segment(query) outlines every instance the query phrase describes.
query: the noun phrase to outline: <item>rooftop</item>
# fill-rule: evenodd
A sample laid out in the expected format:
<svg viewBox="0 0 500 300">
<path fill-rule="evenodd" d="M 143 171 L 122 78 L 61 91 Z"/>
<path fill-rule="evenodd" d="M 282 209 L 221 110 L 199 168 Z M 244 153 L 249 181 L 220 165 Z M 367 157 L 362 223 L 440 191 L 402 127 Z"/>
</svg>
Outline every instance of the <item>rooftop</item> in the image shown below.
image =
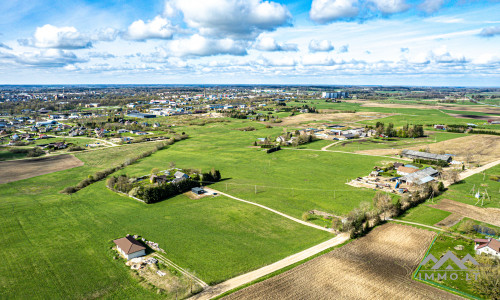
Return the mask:
<svg viewBox="0 0 500 300">
<path fill-rule="evenodd" d="M 113 241 L 125 254 L 130 254 L 136 252 L 147 249 L 141 243 L 130 236 L 126 236 L 126 237 L 118 239 Z"/>
</svg>

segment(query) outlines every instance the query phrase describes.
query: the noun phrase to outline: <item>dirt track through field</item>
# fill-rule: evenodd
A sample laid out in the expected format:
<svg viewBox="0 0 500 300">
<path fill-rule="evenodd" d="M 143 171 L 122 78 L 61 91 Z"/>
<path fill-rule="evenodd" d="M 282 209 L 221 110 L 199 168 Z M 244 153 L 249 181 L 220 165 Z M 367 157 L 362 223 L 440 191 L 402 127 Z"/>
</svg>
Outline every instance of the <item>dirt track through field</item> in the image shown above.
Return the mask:
<svg viewBox="0 0 500 300">
<path fill-rule="evenodd" d="M 49 156 L 40 158 L 19 160 L 0 162 L 0 184 L 5 183 L 12 182 L 37 176 L 51 173 L 84 165 L 84 163 L 72 155 L 64 154 L 65 155 Z"/>
<path fill-rule="evenodd" d="M 429 206 L 442 210 L 454 213 L 456 213 L 468 218 L 483 222 L 497 226 L 500 226 L 500 209 L 496 208 L 486 208 L 474 206 L 459 202 L 454 201 L 447 199 L 442 199 L 438 204 Z"/>
<path fill-rule="evenodd" d="M 433 238 L 436 233 L 408 226 L 390 223 L 376 228 L 366 236 L 352 242 L 343 247 L 312 260 L 281 274 L 232 294 L 223 299 L 355 299 L 460 299 L 459 297 L 419 282 L 411 280 L 411 275 L 420 262 Z"/>
</svg>

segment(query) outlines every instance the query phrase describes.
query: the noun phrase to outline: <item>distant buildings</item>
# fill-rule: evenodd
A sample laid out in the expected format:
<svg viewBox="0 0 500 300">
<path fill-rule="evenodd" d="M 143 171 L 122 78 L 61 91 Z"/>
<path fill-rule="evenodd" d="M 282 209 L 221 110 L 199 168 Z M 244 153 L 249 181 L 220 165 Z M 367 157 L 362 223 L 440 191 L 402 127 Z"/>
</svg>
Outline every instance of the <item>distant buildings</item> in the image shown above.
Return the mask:
<svg viewBox="0 0 500 300">
<path fill-rule="evenodd" d="M 154 118 L 157 116 L 153 114 L 149 114 L 137 112 L 131 112 L 127 114 L 128 117 L 139 118 Z"/>
<path fill-rule="evenodd" d="M 323 92 L 322 94 L 322 98 L 325 99 L 333 99 L 348 98 L 350 93 L 342 91 L 338 91 L 336 92 Z"/>
</svg>

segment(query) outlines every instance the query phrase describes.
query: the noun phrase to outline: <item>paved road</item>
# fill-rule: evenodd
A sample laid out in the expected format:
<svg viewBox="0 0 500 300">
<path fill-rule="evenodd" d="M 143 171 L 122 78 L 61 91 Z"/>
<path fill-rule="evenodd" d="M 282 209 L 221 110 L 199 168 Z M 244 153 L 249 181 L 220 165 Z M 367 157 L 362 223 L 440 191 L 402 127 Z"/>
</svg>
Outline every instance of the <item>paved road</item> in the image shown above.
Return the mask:
<svg viewBox="0 0 500 300">
<path fill-rule="evenodd" d="M 317 245 L 298 253 L 292 255 L 274 263 L 248 273 L 238 276 L 216 285 L 205 289 L 204 291 L 190 298 L 194 300 L 204 300 L 213 298 L 221 294 L 243 285 L 288 266 L 301 261 L 325 250 L 343 243 L 349 239 L 348 234 L 344 233 L 329 240 Z"/>
<path fill-rule="evenodd" d="M 260 207 L 267 210 L 296 222 L 317 229 L 329 232 L 332 232 L 331 229 L 326 228 L 301 220 L 278 211 L 263 205 L 249 201 L 235 197 L 230 195 L 211 188 L 206 188 L 204 189 L 208 191 L 214 193 L 214 192 L 232 199 Z"/>
</svg>

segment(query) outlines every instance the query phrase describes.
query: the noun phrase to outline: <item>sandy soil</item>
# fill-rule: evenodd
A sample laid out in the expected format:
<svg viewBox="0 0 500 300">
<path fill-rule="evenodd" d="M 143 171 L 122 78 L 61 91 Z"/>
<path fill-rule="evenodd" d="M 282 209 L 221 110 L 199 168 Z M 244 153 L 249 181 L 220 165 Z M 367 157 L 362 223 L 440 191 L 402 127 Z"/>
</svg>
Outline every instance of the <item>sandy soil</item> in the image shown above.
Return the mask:
<svg viewBox="0 0 500 300">
<path fill-rule="evenodd" d="M 358 112 L 356 113 L 307 113 L 283 118 L 281 123 L 270 123 L 271 125 L 276 126 L 282 126 L 299 125 L 305 123 L 317 121 L 326 121 L 351 122 L 355 122 L 365 120 L 370 120 L 382 118 L 393 115 L 394 114 L 387 114 L 372 112 Z"/>
<path fill-rule="evenodd" d="M 10 182 L 16 181 L 50 173 L 68 169 L 80 166 L 83 166 L 84 163 L 74 156 L 67 154 L 62 155 L 52 156 L 39 158 L 18 160 L 0 162 L 0 184 Z"/>
<path fill-rule="evenodd" d="M 454 201 L 447 199 L 442 199 L 438 204 L 429 206 L 436 208 L 446 211 L 459 214 L 465 217 L 497 226 L 500 226 L 500 209 L 494 208 L 484 208 L 466 204 L 459 202 Z"/>
<path fill-rule="evenodd" d="M 500 159 L 500 140 L 500 136 L 484 135 L 471 135 L 463 137 L 457 138 L 428 145 L 432 153 L 438 153 L 443 152 L 458 155 L 453 159 L 461 161 L 464 161 L 467 153 L 472 153 L 472 162 L 486 163 Z M 357 152 L 360 153 L 375 155 L 393 155 L 399 153 L 400 149 L 374 149 L 372 150 L 365 150 Z M 428 147 L 426 146 L 420 146 L 411 147 L 407 149 L 417 150 Z"/>
<path fill-rule="evenodd" d="M 376 228 L 366 236 L 352 242 L 341 248 L 319 257 L 286 272 L 229 295 L 226 299 L 460 299 L 458 297 L 427 285 L 411 280 L 411 274 L 423 257 L 435 233 L 428 231 L 408 226 L 390 223 Z"/>
</svg>

